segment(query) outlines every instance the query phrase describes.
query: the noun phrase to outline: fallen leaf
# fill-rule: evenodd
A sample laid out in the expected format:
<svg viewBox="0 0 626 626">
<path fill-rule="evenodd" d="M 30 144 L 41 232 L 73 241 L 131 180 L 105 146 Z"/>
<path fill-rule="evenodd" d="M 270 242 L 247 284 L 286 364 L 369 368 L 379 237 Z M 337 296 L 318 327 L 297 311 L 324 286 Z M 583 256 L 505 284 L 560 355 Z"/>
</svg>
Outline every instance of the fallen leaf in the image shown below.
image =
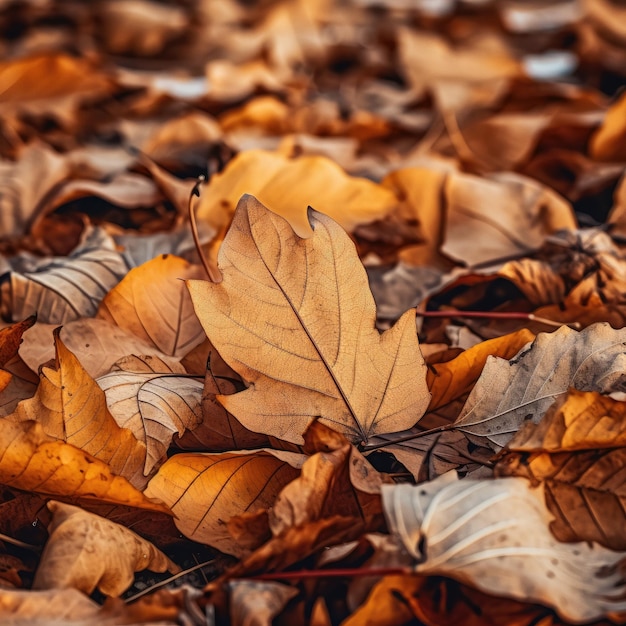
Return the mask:
<svg viewBox="0 0 626 626">
<path fill-rule="evenodd" d="M 530 346 L 510 361 L 497 358 L 488 358 L 482 373 L 454 425 L 471 440 L 497 451 L 508 442 L 526 420 L 538 423 L 556 398 L 573 387 L 582 391 L 597 391 L 603 393 L 623 390 L 625 385 L 624 366 L 626 336 L 623 329 L 615 330 L 605 323 L 593 325 L 579 332 L 564 326 L 552 334 L 541 333 Z"/>
<path fill-rule="evenodd" d="M 114 371 L 97 379 L 98 386 L 105 392 L 107 408 L 119 426 L 132 432 L 134 437 L 146 446 L 144 474 L 149 475 L 155 467 L 165 459 L 168 448 L 175 434 L 182 436 L 186 430 L 195 428 L 201 422 L 200 401 L 203 387 L 202 382 L 192 377 L 160 372 L 152 373 L 125 370 L 121 371 Z"/>
<path fill-rule="evenodd" d="M 364 522 L 367 528 L 375 530 L 377 519 L 381 514 L 379 493 L 381 485 L 385 482 L 384 476 L 378 473 L 370 464 L 347 440 L 318 422 L 314 422 L 307 430 L 304 436 L 306 449 L 310 439 L 315 438 L 320 442 L 335 437 L 343 439 L 343 443 L 333 442 L 331 449 L 319 451 L 308 458 L 302 466 L 300 475 L 282 489 L 269 512 L 269 524 L 273 535 L 281 535 L 289 526 L 300 526 L 307 522 L 326 517 L 340 516 L 345 517 L 353 517 Z"/>
<path fill-rule="evenodd" d="M 509 443 L 495 470 L 497 475 L 524 476 L 534 484 L 541 483 L 544 489 L 547 507 L 555 518 L 550 527 L 560 541 L 595 541 L 614 550 L 626 551 L 626 535 L 623 530 L 626 523 L 624 483 L 621 470 L 626 460 L 626 403 L 596 393 L 571 390 L 568 395 L 554 404 L 539 424 L 526 423 Z"/>
<path fill-rule="evenodd" d="M 161 503 L 149 499 L 122 477 L 114 475 L 108 465 L 74 446 L 46 435 L 40 424 L 33 422 L 16 423 L 5 419 L 0 419 L 0 483 L 19 489 L 56 497 L 84 498 L 97 501 L 130 506 L 167 513 L 170 510 Z"/>
<path fill-rule="evenodd" d="M 623 556 L 599 546 L 584 543 L 564 544 L 555 540 L 548 528 L 552 517 L 544 504 L 541 490 L 532 490 L 526 480 L 519 478 L 506 478 L 490 481 L 456 480 L 446 474 L 432 482 L 416 486 L 408 485 L 382 486 L 383 504 L 391 531 L 401 539 L 404 546 L 416 561 L 416 573 L 444 575 L 459 579 L 485 592 L 543 604 L 553 608 L 566 620 L 580 622 L 596 620 L 625 610 L 624 586 L 618 566 Z"/>
<path fill-rule="evenodd" d="M 366 441 L 374 434 L 410 428 L 421 417 L 429 401 L 425 378 L 425 367 L 416 338 L 414 311 L 407 311 L 394 327 L 381 335 L 375 328 L 375 304 L 367 286 L 367 278 L 347 234 L 328 217 L 311 210 L 309 214 L 314 233 L 309 239 L 301 239 L 284 219 L 274 214 L 249 195 L 240 202 L 231 227 L 220 250 L 219 265 L 224 281 L 218 284 L 196 281 L 187 282 L 198 315 L 210 339 L 226 362 L 238 372 L 250 387 L 242 393 L 219 397 L 220 402 L 248 428 L 300 444 L 301 434 L 316 416 L 354 441 Z M 253 318 L 250 309 L 251 297 L 257 300 Z M 259 318 L 265 320 L 259 331 Z"/>
<path fill-rule="evenodd" d="M 182 436 L 174 439 L 174 445 L 178 448 L 188 450 L 226 451 L 270 447 L 269 438 L 265 434 L 252 432 L 246 428 L 218 402 L 217 395 L 228 395 L 242 390 L 243 386 L 241 382 L 228 378 L 215 376 L 211 369 L 207 369 L 202 393 L 201 406 L 201 422 L 191 430 L 187 430 Z"/>
<path fill-rule="evenodd" d="M 240 580 L 229 582 L 228 587 L 230 603 L 230 623 L 234 626 L 271 626 L 273 619 L 281 613 L 287 603 L 298 594 L 298 589 L 281 583 L 261 581 Z"/>
<path fill-rule="evenodd" d="M 143 492 L 145 496 L 163 501 L 176 516 L 175 522 L 180 531 L 188 538 L 209 545 L 229 554 L 242 555 L 241 547 L 229 534 L 226 525 L 230 518 L 245 512 L 269 508 L 274 502 L 281 489 L 298 475 L 298 470 L 304 459 L 303 455 L 268 450 L 238 453 L 234 452 L 216 454 L 202 453 L 183 453 L 175 455 L 164 463 Z"/>
<path fill-rule="evenodd" d="M 111 322 L 95 318 L 81 318 L 64 324 L 64 342 L 68 350 L 75 355 L 83 368 L 91 377 L 97 378 L 109 372 L 115 363 L 129 354 L 151 355 L 155 358 L 167 358 L 167 356 L 156 348 L 152 342 L 145 341 L 126 331 Z M 36 371 L 40 365 L 55 357 L 55 352 L 53 332 L 58 325 L 38 323 L 25 333 L 23 342 L 20 348 L 20 354 L 29 367 Z"/>
<path fill-rule="evenodd" d="M 306 208 L 310 205 L 327 214 L 350 232 L 359 224 L 371 222 L 384 217 L 397 205 L 397 198 L 391 191 L 369 180 L 349 176 L 331 160 L 318 156 L 307 156 L 289 159 L 278 153 L 258 150 L 250 150 L 240 154 L 230 161 L 222 173 L 215 175 L 202 191 L 197 211 L 197 220 L 208 222 L 218 231 L 230 222 L 231 216 L 242 194 L 251 194 L 277 214 L 285 218 L 300 237 L 310 237 L 311 230 Z"/>
<path fill-rule="evenodd" d="M 442 363 L 435 363 L 430 365 L 427 372 L 427 379 L 429 388 L 432 395 L 428 410 L 431 411 L 443 406 L 471 390 L 481 374 L 488 357 L 498 357 L 504 359 L 511 359 L 527 344 L 534 339 L 534 334 L 525 328 L 521 330 L 495 339 L 482 342 L 462 353 L 452 360 Z"/>
<path fill-rule="evenodd" d="M 97 587 L 104 594 L 115 597 L 121 595 L 133 582 L 134 572 L 149 569 L 156 572 L 178 573 L 181 569 L 152 544 L 125 527 L 71 505 L 51 500 L 48 505 L 54 516 L 48 529 L 49 538 L 44 548 L 33 584 L 33 589 L 76 589 L 90 595 Z"/>
<path fill-rule="evenodd" d="M 36 313 L 41 322 L 60 324 L 82 317 L 89 317 L 95 314 L 100 303 L 109 290 L 115 286 L 127 272 L 127 268 L 121 256 L 116 250 L 113 241 L 101 228 L 87 228 L 78 247 L 67 257 L 37 260 L 29 260 L 32 267 L 22 271 L 18 268 L 2 278 L 0 288 L 6 296 L 2 301 L 0 310 L 4 316 L 13 319 L 22 319 Z"/>
<path fill-rule="evenodd" d="M 192 265 L 180 258 L 172 255 L 162 255 L 130 271 L 116 287 L 106 295 L 97 313 L 96 317 L 113 323 L 136 337 L 153 345 L 160 351 L 168 355 L 182 356 L 204 340 L 205 336 L 201 326 L 194 313 L 192 304 L 182 279 L 198 278 L 204 275 L 200 266 Z"/>
<path fill-rule="evenodd" d="M 60 328 L 55 333 L 56 357 L 55 367 L 42 367 L 40 385 L 34 397 L 20 403 L 13 414 L 5 419 L 22 422 L 32 420 L 39 422 L 47 434 L 57 439 L 63 440 L 81 449 L 108 464 L 113 472 L 128 479 L 138 486 L 144 486 L 143 469 L 146 459 L 146 444 L 137 440 L 131 431 L 120 427 L 107 409 L 105 394 L 84 370 L 76 358 L 66 347 L 60 339 Z"/>
</svg>

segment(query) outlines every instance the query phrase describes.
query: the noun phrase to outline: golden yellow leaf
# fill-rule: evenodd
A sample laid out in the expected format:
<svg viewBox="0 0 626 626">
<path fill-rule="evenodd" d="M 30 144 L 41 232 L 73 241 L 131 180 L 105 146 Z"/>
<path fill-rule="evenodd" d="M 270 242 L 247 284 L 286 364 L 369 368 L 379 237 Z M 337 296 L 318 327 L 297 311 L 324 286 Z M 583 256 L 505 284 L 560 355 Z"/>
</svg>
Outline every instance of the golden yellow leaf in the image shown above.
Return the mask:
<svg viewBox="0 0 626 626">
<path fill-rule="evenodd" d="M 202 268 L 173 255 L 161 255 L 129 272 L 117 286 L 109 292 L 102 302 L 96 317 L 112 322 L 139 338 L 152 344 L 165 354 L 175 356 L 182 356 L 204 340 L 204 333 L 195 316 L 189 296 L 181 279 L 199 278 L 205 276 Z"/>
<path fill-rule="evenodd" d="M 55 333 L 56 359 L 55 368 L 46 367 L 42 368 L 40 385 L 34 397 L 20 403 L 13 414 L 7 418 L 16 421 L 34 420 L 40 423 L 46 433 L 55 438 L 63 440 L 81 449 L 108 464 L 113 472 L 128 479 L 139 486 L 144 482 L 143 469 L 146 458 L 146 445 L 136 439 L 130 430 L 119 427 L 107 408 L 105 394 L 85 371 L 76 358 L 66 347 L 60 339 L 60 328 Z"/>
<path fill-rule="evenodd" d="M 33 422 L 16 423 L 5 419 L 0 419 L 0 483 L 23 490 L 59 497 L 82 498 L 164 512 L 170 512 L 167 507 L 146 497 L 124 478 L 114 475 L 108 465 L 74 446 L 46 435 L 40 424 Z"/>
<path fill-rule="evenodd" d="M 454 359 L 443 363 L 436 363 L 430 366 L 427 373 L 427 380 L 432 397 L 428 410 L 431 411 L 443 406 L 470 391 L 474 384 L 478 380 L 488 356 L 495 356 L 505 359 L 510 359 L 525 345 L 534 339 L 534 334 L 526 328 L 522 330 L 493 339 L 482 342 L 465 351 Z"/>
<path fill-rule="evenodd" d="M 309 205 L 328 215 L 350 232 L 358 225 L 381 219 L 397 205 L 397 198 L 391 191 L 369 180 L 349 176 L 331 160 L 320 156 L 307 156 L 290 159 L 278 153 L 258 150 L 250 150 L 241 153 L 230 161 L 222 173 L 216 174 L 202 191 L 197 211 L 198 220 L 207 221 L 219 231 L 228 222 L 242 194 L 252 194 L 273 211 L 287 220 L 299 236 L 306 237 L 312 234 L 306 211 Z"/>
<path fill-rule="evenodd" d="M 134 572 L 147 569 L 157 572 L 177 573 L 181 569 L 152 544 L 125 527 L 75 506 L 51 500 L 48 505 L 54 516 L 48 528 L 49 537 L 43 551 L 33 584 L 35 590 L 75 588 L 89 595 L 97 588 L 103 593 L 110 596 L 119 596 L 133 583 Z"/>
<path fill-rule="evenodd" d="M 594 134 L 591 139 L 590 148 L 591 155 L 596 159 L 606 161 L 622 161 L 626 160 L 626 148 L 625 144 L 626 136 L 626 94 L 622 94 L 608 110 L 601 126 Z"/>
<path fill-rule="evenodd" d="M 164 463 L 143 492 L 147 497 L 161 500 L 167 504 L 176 516 L 175 522 L 180 531 L 189 539 L 210 545 L 224 552 L 237 555 L 242 553 L 241 547 L 228 533 L 226 523 L 236 515 L 270 507 L 281 489 L 299 474 L 298 468 L 306 457 L 292 453 L 269 451 L 255 451 L 247 453 L 182 453 L 173 456 Z"/>
<path fill-rule="evenodd" d="M 364 269 L 348 236 L 331 218 L 312 210 L 309 214 L 314 233 L 309 239 L 301 239 L 284 219 L 276 215 L 251 196 L 243 196 L 220 251 L 219 262 L 224 281 L 218 284 L 198 281 L 188 281 L 196 312 L 218 352 L 250 387 L 241 393 L 219 397 L 219 401 L 249 429 L 301 444 L 303 431 L 317 417 L 354 441 L 365 441 L 374 434 L 392 432 L 413 426 L 422 415 L 430 399 L 425 379 L 425 367 L 417 339 L 414 310 L 407 311 L 392 328 L 381 335 L 375 327 L 375 306 Z"/>
</svg>

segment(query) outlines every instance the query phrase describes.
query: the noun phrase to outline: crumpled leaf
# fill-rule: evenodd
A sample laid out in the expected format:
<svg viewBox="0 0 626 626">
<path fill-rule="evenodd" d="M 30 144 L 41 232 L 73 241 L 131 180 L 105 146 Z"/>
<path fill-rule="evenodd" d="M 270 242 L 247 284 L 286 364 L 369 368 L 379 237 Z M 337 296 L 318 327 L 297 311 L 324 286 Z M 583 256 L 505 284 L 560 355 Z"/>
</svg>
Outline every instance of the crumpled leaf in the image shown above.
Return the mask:
<svg viewBox="0 0 626 626">
<path fill-rule="evenodd" d="M 120 427 L 131 431 L 136 439 L 144 443 L 146 447 L 144 474 L 148 475 L 165 457 L 170 443 L 175 433 L 182 436 L 187 429 L 192 429 L 201 422 L 200 403 L 203 386 L 203 382 L 192 377 L 169 372 L 162 366 L 155 372 L 136 371 L 126 368 L 120 371 L 114 371 L 99 378 L 96 382 L 105 393 L 108 409 Z"/>
<path fill-rule="evenodd" d="M 163 500 L 176 516 L 175 522 L 180 531 L 189 539 L 210 545 L 226 553 L 240 555 L 244 552 L 227 530 L 226 525 L 230 518 L 248 511 L 252 512 L 272 506 L 280 490 L 300 473 L 298 469 L 305 459 L 304 455 L 270 450 L 237 453 L 233 452 L 216 454 L 204 453 L 183 453 L 172 456 L 161 466 L 144 491 L 147 497 Z"/>
<path fill-rule="evenodd" d="M 227 224 L 242 194 L 251 194 L 277 214 L 285 218 L 300 237 L 308 237 L 311 231 L 307 215 L 307 206 L 311 205 L 328 215 L 350 232 L 359 224 L 371 222 L 384 217 L 397 205 L 397 198 L 391 191 L 369 180 L 349 176 L 331 160 L 320 156 L 307 156 L 289 159 L 278 153 L 258 150 L 247 150 L 231 160 L 222 173 L 215 175 L 202 191 L 197 211 L 198 220 L 207 221 L 218 230 Z"/>
<path fill-rule="evenodd" d="M 167 355 L 182 356 L 204 340 L 205 336 L 202 328 L 195 315 L 189 295 L 181 279 L 199 278 L 205 274 L 200 266 L 192 265 L 178 257 L 166 254 L 158 257 L 130 271 L 116 287 L 103 300 L 96 317 L 112 322 L 124 330 L 153 345 L 159 350 Z"/>
<path fill-rule="evenodd" d="M 108 465 L 74 446 L 46 435 L 40 424 L 31 421 L 20 423 L 12 422 L 6 419 L 0 419 L 0 483 L 23 490 L 58 497 L 82 498 L 158 511 L 168 513 L 169 509 L 162 504 L 147 498 L 124 478 L 114 475 Z"/>
<path fill-rule="evenodd" d="M 49 538 L 44 548 L 33 584 L 33 589 L 63 589 L 74 588 L 89 595 L 97 588 L 103 593 L 110 596 L 119 596 L 133 583 L 134 572 L 147 569 L 157 572 L 177 573 L 181 569 L 152 544 L 125 527 L 66 503 L 52 501 L 47 504 L 54 516 L 48 528 Z"/>
<path fill-rule="evenodd" d="M 22 422 L 32 420 L 39 422 L 47 434 L 70 443 L 108 464 L 113 472 L 128 479 L 139 487 L 144 482 L 142 470 L 146 461 L 146 444 L 136 439 L 130 430 L 120 427 L 107 409 L 105 394 L 84 370 L 76 358 L 66 347 L 60 339 L 60 328 L 55 331 L 56 359 L 55 368 L 46 367 L 42 368 L 40 385 L 34 397 L 21 402 L 9 419 Z"/>
<path fill-rule="evenodd" d="M 533 344 L 510 361 L 489 357 L 482 372 L 455 424 L 471 441 L 488 446 L 497 451 L 508 442 L 526 420 L 538 423 L 558 396 L 573 387 L 582 391 L 597 391 L 603 394 L 626 389 L 626 329 L 615 330 L 605 323 L 598 323 L 578 332 L 564 326 L 552 334 L 540 333 Z"/>
<path fill-rule="evenodd" d="M 234 626 L 271 626 L 273 618 L 281 613 L 288 601 L 298 594 L 298 588 L 277 582 L 265 581 L 239 580 L 229 582 L 228 587 L 230 599 L 230 623 Z"/>
<path fill-rule="evenodd" d="M 116 251 L 114 241 L 100 228 L 86 228 L 78 247 L 67 257 L 50 258 L 37 261 L 29 259 L 24 262 L 25 270 L 14 265 L 15 270 L 2 278 L 0 312 L 3 316 L 16 320 L 36 313 L 41 322 L 60 324 L 82 317 L 90 317 L 95 314 L 102 298 L 120 281 L 128 270 L 120 253 Z M 17 256 L 11 263 L 16 263 Z"/>
<path fill-rule="evenodd" d="M 626 501 L 625 480 L 621 469 L 626 464 L 626 403 L 595 393 L 572 390 L 553 405 L 539 424 L 525 423 L 511 441 L 495 470 L 497 475 L 525 477 L 543 486 L 548 508 L 555 518 L 551 525 L 552 531 L 560 541 L 595 541 L 614 550 L 626 551 Z"/>
<path fill-rule="evenodd" d="M 378 473 L 363 456 L 344 438 L 319 422 L 314 422 L 307 430 L 304 436 L 306 452 L 313 453 L 302 465 L 300 476 L 284 487 L 276 499 L 269 513 L 269 526 L 274 535 L 281 535 L 287 528 L 325 517 L 340 516 L 362 520 L 371 528 L 382 512 L 380 508 L 380 487 L 385 481 L 384 475 Z"/>
<path fill-rule="evenodd" d="M 597 545 L 558 543 L 549 531 L 551 516 L 544 504 L 542 490 L 532 490 L 526 480 L 519 478 L 506 478 L 492 481 L 456 480 L 454 476 L 445 475 L 432 482 L 416 486 L 406 485 L 382 486 L 383 505 L 391 531 L 401 539 L 404 546 L 416 561 L 415 569 L 417 573 L 448 576 L 459 579 L 489 593 L 540 603 L 554 608 L 564 619 L 576 622 L 592 621 L 626 609 L 625 588 L 619 565 L 623 555 Z"/>
<path fill-rule="evenodd" d="M 301 434 L 316 416 L 354 441 L 365 441 L 374 434 L 399 430 L 412 426 L 422 415 L 429 401 L 424 366 L 416 335 L 414 311 L 407 311 L 392 328 L 381 335 L 375 328 L 375 305 L 367 284 L 366 275 L 349 238 L 341 228 L 328 217 L 311 210 L 309 214 L 314 233 L 309 239 L 301 239 L 284 219 L 276 215 L 251 196 L 243 196 L 220 251 L 219 264 L 224 280 L 218 284 L 189 280 L 188 285 L 198 317 L 221 356 L 250 386 L 242 393 L 219 397 L 219 401 L 249 429 L 300 444 Z M 253 313 L 250 308 L 250 298 L 257 299 Z"/>
</svg>

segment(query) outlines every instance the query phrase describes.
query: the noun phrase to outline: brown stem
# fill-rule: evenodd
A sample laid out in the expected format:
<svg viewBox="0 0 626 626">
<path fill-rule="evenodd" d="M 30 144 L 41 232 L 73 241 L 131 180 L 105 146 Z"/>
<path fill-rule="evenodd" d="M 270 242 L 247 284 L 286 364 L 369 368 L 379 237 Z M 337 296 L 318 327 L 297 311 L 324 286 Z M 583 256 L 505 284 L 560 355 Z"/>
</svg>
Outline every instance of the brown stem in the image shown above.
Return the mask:
<svg viewBox="0 0 626 626">
<path fill-rule="evenodd" d="M 204 176 L 200 175 L 198 179 L 190 193 L 188 207 L 188 211 L 191 230 L 195 245 L 202 264 L 211 282 L 217 283 L 221 282 L 221 277 L 213 270 L 205 256 L 201 246 L 193 202 L 194 196 L 200 198 L 200 187 L 206 180 Z"/>
<path fill-rule="evenodd" d="M 405 435 L 379 443 L 369 444 L 363 444 L 358 447 L 361 452 L 369 452 L 392 445 L 434 434 L 452 430 L 457 426 L 454 424 L 446 424 L 441 426 L 417 433 L 413 433 L 409 435 Z M 387 437 L 392 437 L 392 435 L 384 435 Z"/>
</svg>

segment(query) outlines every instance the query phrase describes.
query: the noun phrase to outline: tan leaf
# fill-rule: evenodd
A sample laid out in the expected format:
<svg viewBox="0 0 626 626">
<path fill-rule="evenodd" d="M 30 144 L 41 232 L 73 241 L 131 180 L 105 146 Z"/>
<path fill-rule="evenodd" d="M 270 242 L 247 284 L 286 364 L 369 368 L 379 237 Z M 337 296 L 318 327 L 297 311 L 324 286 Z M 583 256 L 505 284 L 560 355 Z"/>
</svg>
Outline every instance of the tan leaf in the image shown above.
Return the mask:
<svg viewBox="0 0 626 626">
<path fill-rule="evenodd" d="M 398 33 L 399 56 L 403 71 L 413 86 L 419 89 L 431 85 L 440 80 L 473 81 L 477 82 L 500 79 L 522 75 L 521 67 L 499 41 L 494 41 L 488 37 L 481 38 L 482 46 L 468 46 L 453 48 L 437 34 L 401 28 Z"/>
<path fill-rule="evenodd" d="M 273 211 L 285 218 L 300 237 L 308 237 L 311 233 L 306 207 L 310 205 L 328 215 L 350 232 L 359 224 L 371 222 L 384 217 L 397 205 L 397 198 L 392 192 L 369 180 L 349 176 L 331 160 L 317 156 L 311 156 L 289 159 L 278 153 L 256 150 L 250 150 L 241 153 L 230 161 L 222 173 L 215 175 L 202 191 L 197 212 L 198 220 L 207 221 L 219 231 L 228 222 L 242 194 L 252 194 Z"/>
<path fill-rule="evenodd" d="M 298 588 L 276 582 L 243 580 L 229 582 L 228 588 L 230 599 L 230 623 L 234 626 L 271 626 L 273 619 L 281 613 L 288 601 L 298 594 Z"/>
<path fill-rule="evenodd" d="M 87 373 L 95 379 L 109 372 L 115 363 L 129 354 L 144 355 L 151 355 L 155 358 L 168 358 L 156 348 L 153 343 L 141 339 L 112 323 L 101 319 L 89 318 L 82 318 L 63 325 L 64 342 L 66 346 L 77 358 Z M 53 332 L 57 325 L 38 323 L 24 334 L 24 340 L 20 349 L 20 355 L 29 366 L 36 371 L 40 365 L 55 357 L 55 352 Z"/>
<path fill-rule="evenodd" d="M 122 428 L 130 430 L 136 439 L 144 443 L 146 447 L 144 474 L 148 475 L 165 457 L 169 446 L 175 433 L 182 436 L 187 429 L 192 429 L 200 423 L 201 419 L 200 403 L 203 385 L 201 381 L 189 376 L 183 376 L 172 373 L 151 373 L 131 371 L 114 371 L 99 378 L 96 382 L 105 393 L 108 409 L 118 425 Z"/>
<path fill-rule="evenodd" d="M 110 596 L 119 596 L 133 583 L 134 572 L 149 569 L 156 572 L 177 573 L 181 569 L 152 544 L 125 527 L 71 505 L 51 500 L 48 505 L 54 516 L 48 528 L 49 538 L 44 548 L 33 584 L 33 589 L 64 589 L 73 588 L 90 595 L 97 587 L 103 593 Z"/>
<path fill-rule="evenodd" d="M 425 381 L 425 365 L 419 349 L 415 327 L 415 311 L 407 311 L 393 327 L 381 335 L 375 328 L 375 307 L 362 266 L 346 233 L 327 216 L 310 210 L 310 220 L 315 232 L 309 239 L 301 239 L 284 219 L 274 214 L 249 195 L 240 202 L 231 227 L 220 250 L 220 269 L 225 280 L 218 284 L 190 280 L 188 284 L 195 308 L 210 339 L 226 362 L 251 386 L 242 393 L 220 397 L 220 402 L 248 428 L 299 444 L 307 425 L 317 416 L 353 441 L 365 441 L 374 434 L 411 427 L 421 416 L 430 400 Z M 253 312 L 250 307 L 251 298 L 256 300 Z"/>
<path fill-rule="evenodd" d="M 464 352 L 450 361 L 430 365 L 427 374 L 428 385 L 432 396 L 428 410 L 433 410 L 445 405 L 457 398 L 470 391 L 481 374 L 488 356 L 510 359 L 514 356 L 528 343 L 534 339 L 534 334 L 526 329 L 522 330 L 480 343 Z"/>
<path fill-rule="evenodd" d="M 108 465 L 74 446 L 52 438 L 45 434 L 40 424 L 33 422 L 16 423 L 5 419 L 0 419 L 0 483 L 23 490 L 52 496 L 82 498 L 164 512 L 170 512 L 167 507 L 149 499 L 122 477 L 114 475 Z"/>
<path fill-rule="evenodd" d="M 626 95 L 622 95 L 608 110 L 601 126 L 594 134 L 591 139 L 590 147 L 590 151 L 593 158 L 605 161 L 622 161 L 626 160 L 626 150 L 624 147 L 624 141 L 626 137 Z"/>
<path fill-rule="evenodd" d="M 623 555 L 599 546 L 585 543 L 563 544 L 556 541 L 548 529 L 552 517 L 544 504 L 542 490 L 532 490 L 526 480 L 519 478 L 506 478 L 492 481 L 460 480 L 445 475 L 432 482 L 416 486 L 408 485 L 382 486 L 383 504 L 390 528 L 399 537 L 407 550 L 416 560 L 416 573 L 457 578 L 489 593 L 543 604 L 554 608 L 564 619 L 576 622 L 592 621 L 626 609 L 625 587 L 618 567 Z"/>
<path fill-rule="evenodd" d="M 237 555 L 242 554 L 241 546 L 228 534 L 226 523 L 234 516 L 248 511 L 252 512 L 272 506 L 280 490 L 299 474 L 297 469 L 305 459 L 303 455 L 268 450 L 245 453 L 234 452 L 217 454 L 199 453 L 183 453 L 175 455 L 166 461 L 151 480 L 144 492 L 147 497 L 161 500 L 169 506 L 177 518 L 175 522 L 180 531 L 189 539 L 210 545 L 224 552 Z"/>
<path fill-rule="evenodd" d="M 552 334 L 540 333 L 531 346 L 510 361 L 492 357 L 488 358 L 482 373 L 454 425 L 473 441 L 488 446 L 497 451 L 508 442 L 526 420 L 538 423 L 556 398 L 572 387 L 584 391 L 597 391 L 604 393 L 623 390 L 626 384 L 624 372 L 626 331 L 613 329 L 606 323 L 592 325 L 579 333 L 564 326 Z"/>
<path fill-rule="evenodd" d="M 608 217 L 608 221 L 613 227 L 613 233 L 618 235 L 625 239 L 626 239 L 626 176 L 623 176 L 618 185 L 613 198 L 614 202 L 612 209 Z"/>
<path fill-rule="evenodd" d="M 15 162 L 0 162 L 0 234 L 0 238 L 22 235 L 30 222 L 36 216 L 45 197 L 51 191 L 69 174 L 70 167 L 66 160 L 41 142 L 35 141 L 20 149 Z"/>
<path fill-rule="evenodd" d="M 59 337 L 60 329 L 55 330 L 56 359 L 55 368 L 46 367 L 42 368 L 40 385 L 34 397 L 20 403 L 13 414 L 7 418 L 17 421 L 33 420 L 39 422 L 47 434 L 72 444 L 108 464 L 113 472 L 128 479 L 139 486 L 143 483 L 143 467 L 146 460 L 146 445 L 137 440 L 130 430 L 119 427 L 107 408 L 105 394 L 84 370 L 74 355 L 68 350 Z"/>
<path fill-rule="evenodd" d="M 39 261 L 35 266 L 24 271 L 14 271 L 1 283 L 3 292 L 7 297 L 0 308 L 5 316 L 14 319 L 22 319 L 33 314 L 37 314 L 41 322 L 60 324 L 83 316 L 88 317 L 94 315 L 102 299 L 110 289 L 114 287 L 127 272 L 126 265 L 112 240 L 101 228 L 87 228 L 78 247 L 67 257 L 50 258 Z"/>
<path fill-rule="evenodd" d="M 150 343 L 167 355 L 182 356 L 204 340 L 205 335 L 195 316 L 192 304 L 182 279 L 198 278 L 205 275 L 200 266 L 192 265 L 180 258 L 172 255 L 162 255 L 137 268 L 132 269 L 117 286 L 104 298 L 96 317 L 112 322 L 141 339 Z"/>
</svg>

